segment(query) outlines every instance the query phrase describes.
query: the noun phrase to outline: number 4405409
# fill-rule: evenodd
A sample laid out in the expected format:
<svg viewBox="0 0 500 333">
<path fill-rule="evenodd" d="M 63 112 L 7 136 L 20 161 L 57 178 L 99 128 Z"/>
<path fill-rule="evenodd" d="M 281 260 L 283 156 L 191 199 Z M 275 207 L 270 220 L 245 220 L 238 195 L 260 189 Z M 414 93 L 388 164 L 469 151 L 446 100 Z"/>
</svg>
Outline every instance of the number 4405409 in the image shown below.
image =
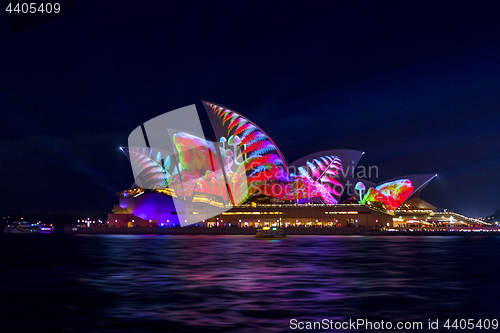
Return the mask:
<svg viewBox="0 0 500 333">
<path fill-rule="evenodd" d="M 42 3 L 38 5 L 37 3 L 17 3 L 15 4 L 9 3 L 7 7 L 6 6 L 6 11 L 10 13 L 58 13 L 61 11 L 61 7 L 60 3 Z"/>
<path fill-rule="evenodd" d="M 448 329 L 463 329 L 461 330 L 470 329 L 492 329 L 496 330 L 499 326 L 499 323 L 497 319 L 467 319 L 469 320 L 463 319 L 456 319 L 453 321 L 448 319 L 443 326 Z"/>
</svg>

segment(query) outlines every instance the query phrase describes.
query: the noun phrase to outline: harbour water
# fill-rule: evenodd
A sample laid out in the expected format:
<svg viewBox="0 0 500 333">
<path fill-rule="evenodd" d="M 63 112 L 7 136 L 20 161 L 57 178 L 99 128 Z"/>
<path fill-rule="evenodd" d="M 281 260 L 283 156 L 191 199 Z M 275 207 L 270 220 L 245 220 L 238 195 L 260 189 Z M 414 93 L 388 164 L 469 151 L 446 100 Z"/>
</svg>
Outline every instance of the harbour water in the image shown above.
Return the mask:
<svg viewBox="0 0 500 333">
<path fill-rule="evenodd" d="M 365 319 L 373 321 L 420 321 L 424 323 L 424 331 L 429 320 L 494 318 L 500 319 L 500 236 L 292 236 L 282 240 L 257 240 L 250 236 L 113 235 L 4 235 L 0 239 L 0 332 L 291 332 L 290 320 L 307 321 Z"/>
</svg>

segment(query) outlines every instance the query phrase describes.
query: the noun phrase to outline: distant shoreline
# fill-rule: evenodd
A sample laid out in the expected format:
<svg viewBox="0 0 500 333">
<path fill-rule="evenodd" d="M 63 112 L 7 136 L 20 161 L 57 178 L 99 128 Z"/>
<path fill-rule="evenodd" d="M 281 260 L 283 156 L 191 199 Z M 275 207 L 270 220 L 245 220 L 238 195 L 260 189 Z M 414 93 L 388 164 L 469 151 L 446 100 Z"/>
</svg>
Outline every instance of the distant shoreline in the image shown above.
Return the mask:
<svg viewBox="0 0 500 333">
<path fill-rule="evenodd" d="M 257 229 L 253 228 L 229 227 L 216 227 L 212 228 L 198 227 L 181 227 L 169 228 L 147 227 L 118 228 L 114 227 L 78 227 L 66 226 L 64 229 L 64 234 L 104 234 L 127 235 L 227 235 L 255 235 Z M 302 228 L 290 227 L 285 229 L 286 235 L 366 235 L 381 236 L 379 235 L 402 236 L 417 235 L 422 236 L 443 235 L 447 236 L 466 235 L 500 235 L 500 228 L 494 227 L 489 228 L 481 227 L 476 227 L 456 229 L 449 228 L 448 231 L 433 231 L 429 230 L 421 231 L 413 230 L 386 231 L 364 230 L 360 228 Z"/>
</svg>

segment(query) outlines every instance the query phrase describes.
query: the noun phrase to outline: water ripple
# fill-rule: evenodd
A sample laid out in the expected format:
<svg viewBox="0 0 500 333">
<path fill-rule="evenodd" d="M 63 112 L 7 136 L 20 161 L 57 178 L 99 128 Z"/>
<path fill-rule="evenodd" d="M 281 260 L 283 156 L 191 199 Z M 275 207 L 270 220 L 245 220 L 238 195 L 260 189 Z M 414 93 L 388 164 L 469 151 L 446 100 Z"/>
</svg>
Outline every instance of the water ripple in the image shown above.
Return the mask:
<svg viewBox="0 0 500 333">
<path fill-rule="evenodd" d="M 4 301 L 0 306 L 4 319 L 0 324 L 0 331 L 65 332 L 200 332 L 289 332 L 289 321 L 293 318 L 304 320 L 374 318 L 393 321 L 404 320 L 426 320 L 436 318 L 495 318 L 500 314 L 498 305 L 500 273 L 497 268 L 500 251 L 500 237 L 373 237 L 297 236 L 275 241 L 261 241 L 245 236 L 137 236 L 101 235 L 97 236 L 32 237 L 28 243 L 17 237 L 5 237 L 0 245 L 3 254 L 0 295 Z M 23 311 L 29 311 L 31 320 L 26 320 Z"/>
</svg>

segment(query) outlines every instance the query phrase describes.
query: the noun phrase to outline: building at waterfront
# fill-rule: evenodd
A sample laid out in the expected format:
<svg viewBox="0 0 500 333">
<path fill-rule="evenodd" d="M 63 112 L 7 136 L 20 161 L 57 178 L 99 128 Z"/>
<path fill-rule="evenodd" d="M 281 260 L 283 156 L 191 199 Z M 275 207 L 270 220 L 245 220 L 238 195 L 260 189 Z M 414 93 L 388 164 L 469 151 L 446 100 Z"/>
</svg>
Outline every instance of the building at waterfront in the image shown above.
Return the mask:
<svg viewBox="0 0 500 333">
<path fill-rule="evenodd" d="M 251 227 L 265 225 L 277 225 L 285 227 L 353 227 L 374 229 L 415 226 L 461 224 L 466 225 L 480 222 L 451 212 L 438 212 L 436 208 L 420 199 L 419 194 L 436 175 L 414 175 L 395 178 L 376 184 L 363 177 L 373 177 L 371 168 L 361 173 L 356 168 L 363 152 L 351 150 L 331 150 L 310 154 L 292 163 L 287 163 L 284 156 L 270 137 L 254 123 L 229 108 L 208 102 L 203 102 L 218 141 L 212 142 L 204 138 L 201 128 L 191 125 L 176 125 L 175 121 L 181 118 L 184 124 L 189 115 L 197 114 L 187 107 L 160 116 L 134 130 L 129 137 L 129 147 L 122 149 L 129 159 L 134 173 L 135 183 L 130 189 L 119 192 L 119 204 L 115 206 L 108 218 L 109 225 L 122 227 L 143 226 L 173 227 L 177 226 L 196 225 L 208 227 L 227 226 Z"/>
</svg>

